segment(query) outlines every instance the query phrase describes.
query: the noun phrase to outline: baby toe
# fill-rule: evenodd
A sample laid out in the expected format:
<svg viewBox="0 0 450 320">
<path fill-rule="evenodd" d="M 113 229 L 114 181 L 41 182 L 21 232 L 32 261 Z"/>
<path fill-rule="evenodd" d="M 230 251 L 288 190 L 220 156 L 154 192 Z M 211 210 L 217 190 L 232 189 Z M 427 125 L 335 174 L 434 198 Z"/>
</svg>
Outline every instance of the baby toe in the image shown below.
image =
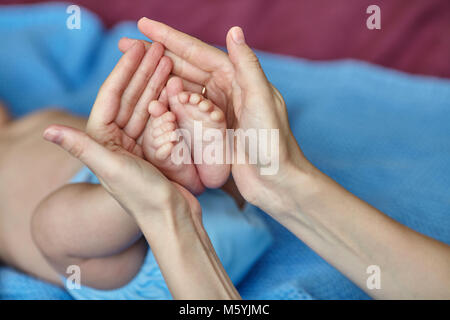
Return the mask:
<svg viewBox="0 0 450 320">
<path fill-rule="evenodd" d="M 212 103 L 208 100 L 204 100 L 200 102 L 198 106 L 199 110 L 204 111 L 202 112 L 206 112 L 210 110 L 212 106 Z"/>
<path fill-rule="evenodd" d="M 161 117 L 163 121 L 168 122 L 174 122 L 176 119 L 176 117 L 174 113 L 170 111 L 169 111 L 165 113 L 161 116 Z"/>
<path fill-rule="evenodd" d="M 182 92 L 178 94 L 178 99 L 180 103 L 184 104 L 188 103 L 190 96 L 188 92 Z"/>
<path fill-rule="evenodd" d="M 171 154 L 173 147 L 173 143 L 171 142 L 164 144 L 157 149 L 155 155 L 156 158 L 161 161 L 167 159 L 170 154 Z"/>
<path fill-rule="evenodd" d="M 167 132 L 163 133 L 154 140 L 153 143 L 156 148 L 158 148 L 162 146 L 167 143 L 172 142 L 177 140 L 177 135 L 175 131 L 169 131 L 171 132 Z"/>
<path fill-rule="evenodd" d="M 218 122 L 223 120 L 224 119 L 224 115 L 222 111 L 218 110 L 213 110 L 215 111 L 211 112 L 210 116 L 211 120 Z"/>
<path fill-rule="evenodd" d="M 156 128 L 152 131 L 152 135 L 155 139 L 156 138 L 160 136 L 164 133 L 163 129 L 160 127 Z"/>
<path fill-rule="evenodd" d="M 154 138 L 158 137 L 164 133 L 167 132 L 174 131 L 176 128 L 176 126 L 174 122 L 164 122 L 158 127 L 154 128 L 152 134 Z"/>
<path fill-rule="evenodd" d="M 157 117 L 161 116 L 163 113 L 167 111 L 167 106 L 166 106 L 162 103 L 160 101 L 154 100 L 150 102 L 148 107 L 148 111 L 152 116 Z"/>
<path fill-rule="evenodd" d="M 174 122 L 171 121 L 163 123 L 160 127 L 164 132 L 173 131 L 176 129 L 176 126 Z"/>
<path fill-rule="evenodd" d="M 191 104 L 197 104 L 202 100 L 201 95 L 197 94 L 198 93 L 194 93 L 190 95 L 189 102 Z"/>
</svg>

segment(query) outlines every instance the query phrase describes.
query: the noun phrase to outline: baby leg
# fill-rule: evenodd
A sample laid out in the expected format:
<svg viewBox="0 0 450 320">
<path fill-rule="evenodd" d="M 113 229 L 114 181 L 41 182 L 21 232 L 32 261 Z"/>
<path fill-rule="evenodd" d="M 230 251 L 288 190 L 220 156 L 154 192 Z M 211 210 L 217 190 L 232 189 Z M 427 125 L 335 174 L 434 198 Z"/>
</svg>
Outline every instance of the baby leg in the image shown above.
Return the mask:
<svg viewBox="0 0 450 320">
<path fill-rule="evenodd" d="M 53 267 L 62 275 L 66 275 L 67 266 L 76 265 L 81 268 L 81 284 L 100 289 L 114 289 L 122 286 L 129 282 L 138 272 L 145 257 L 147 246 L 145 242 L 141 240 L 141 233 L 133 218 L 127 214 L 111 196 L 99 185 L 82 183 L 78 184 L 69 184 L 57 190 L 42 201 L 35 211 L 32 221 L 32 234 L 36 244 Z"/>
<path fill-rule="evenodd" d="M 180 128 L 187 130 L 190 134 L 190 138 L 192 141 L 191 149 L 201 181 L 206 187 L 215 188 L 221 187 L 228 179 L 230 172 L 230 166 L 226 160 L 227 152 L 225 135 L 226 125 L 226 121 L 223 111 L 212 102 L 199 94 L 183 91 L 183 85 L 181 79 L 175 77 L 170 79 L 167 85 L 167 92 L 170 105 L 170 109 L 176 116 Z M 200 137 L 196 136 L 197 132 L 195 128 L 196 121 L 202 128 L 202 133 Z M 200 160 L 196 153 L 200 152 Z"/>
</svg>

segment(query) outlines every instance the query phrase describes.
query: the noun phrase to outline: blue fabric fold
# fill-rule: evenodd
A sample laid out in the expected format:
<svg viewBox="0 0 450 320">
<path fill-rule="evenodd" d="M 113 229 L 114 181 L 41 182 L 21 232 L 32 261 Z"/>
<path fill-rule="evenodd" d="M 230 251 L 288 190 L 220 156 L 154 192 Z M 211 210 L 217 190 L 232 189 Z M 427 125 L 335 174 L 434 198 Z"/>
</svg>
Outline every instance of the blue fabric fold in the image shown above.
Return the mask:
<svg viewBox="0 0 450 320">
<path fill-rule="evenodd" d="M 305 154 L 315 165 L 350 191 L 406 226 L 450 245 L 450 196 L 450 125 L 450 81 L 429 77 L 414 76 L 355 61 L 310 62 L 299 59 L 260 53 L 261 62 L 270 80 L 282 93 L 287 103 L 292 129 Z M 67 4 L 44 4 L 33 6 L 0 7 L 0 37 L 4 44 L 0 48 L 0 98 L 9 104 L 12 114 L 17 117 L 50 105 L 55 105 L 77 114 L 87 116 L 100 86 L 120 56 L 116 42 L 123 36 L 143 38 L 133 23 L 122 23 L 106 33 L 94 15 L 82 8 L 82 25 L 80 30 L 68 30 L 65 25 Z M 368 299 L 366 294 L 289 232 L 266 215 L 265 218 L 275 239 L 274 244 L 252 269 L 238 288 L 244 298 L 267 298 Z M 6 268 L 0 268 L 0 298 L 67 298 L 66 292 L 42 283 Z"/>
</svg>

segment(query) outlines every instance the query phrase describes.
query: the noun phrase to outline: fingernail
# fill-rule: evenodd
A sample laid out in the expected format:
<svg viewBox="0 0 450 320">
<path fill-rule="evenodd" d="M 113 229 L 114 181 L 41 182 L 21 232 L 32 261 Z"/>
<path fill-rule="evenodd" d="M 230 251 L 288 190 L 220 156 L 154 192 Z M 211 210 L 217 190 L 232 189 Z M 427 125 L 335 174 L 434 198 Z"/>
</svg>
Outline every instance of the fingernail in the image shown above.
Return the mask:
<svg viewBox="0 0 450 320">
<path fill-rule="evenodd" d="M 139 19 L 138 24 L 142 23 L 146 22 L 145 23 L 150 20 L 150 19 L 146 17 L 143 17 Z"/>
<path fill-rule="evenodd" d="M 132 42 L 132 44 L 129 49 L 131 49 L 135 47 L 136 47 L 136 46 L 139 41 L 133 39 Z"/>
<path fill-rule="evenodd" d="M 119 40 L 123 41 L 124 40 L 125 41 L 134 43 L 135 41 L 136 40 L 128 37 L 123 37 Z"/>
<path fill-rule="evenodd" d="M 241 44 L 245 43 L 245 37 L 243 32 L 241 28 L 239 27 L 234 27 L 231 34 L 232 36 L 233 41 L 237 44 Z"/>
<path fill-rule="evenodd" d="M 43 135 L 43 136 L 45 140 L 52 142 L 59 145 L 62 141 L 63 135 L 62 131 L 59 130 L 54 128 L 50 128 L 46 130 L 45 131 Z"/>
</svg>

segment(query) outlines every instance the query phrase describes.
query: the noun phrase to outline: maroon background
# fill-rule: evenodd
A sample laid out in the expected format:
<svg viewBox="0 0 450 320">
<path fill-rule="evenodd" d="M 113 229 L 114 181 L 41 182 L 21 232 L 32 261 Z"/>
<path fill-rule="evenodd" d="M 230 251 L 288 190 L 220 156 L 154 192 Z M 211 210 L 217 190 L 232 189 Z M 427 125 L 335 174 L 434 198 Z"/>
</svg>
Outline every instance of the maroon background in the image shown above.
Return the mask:
<svg viewBox="0 0 450 320">
<path fill-rule="evenodd" d="M 226 31 L 233 25 L 239 25 L 244 28 L 247 40 L 253 47 L 267 51 L 312 59 L 324 60 L 346 58 L 355 58 L 413 73 L 439 76 L 450 78 L 450 0 L 181 0 L 177 1 L 161 0 L 77 0 L 69 3 L 82 5 L 98 14 L 108 27 L 122 20 L 136 20 L 143 16 L 161 21 L 210 43 L 224 45 Z M 366 26 L 366 8 L 373 3 L 381 7 L 381 30 L 368 30 Z M 42 2 L 37 0 L 10 1 L 4 0 L 2 4 Z"/>
</svg>

